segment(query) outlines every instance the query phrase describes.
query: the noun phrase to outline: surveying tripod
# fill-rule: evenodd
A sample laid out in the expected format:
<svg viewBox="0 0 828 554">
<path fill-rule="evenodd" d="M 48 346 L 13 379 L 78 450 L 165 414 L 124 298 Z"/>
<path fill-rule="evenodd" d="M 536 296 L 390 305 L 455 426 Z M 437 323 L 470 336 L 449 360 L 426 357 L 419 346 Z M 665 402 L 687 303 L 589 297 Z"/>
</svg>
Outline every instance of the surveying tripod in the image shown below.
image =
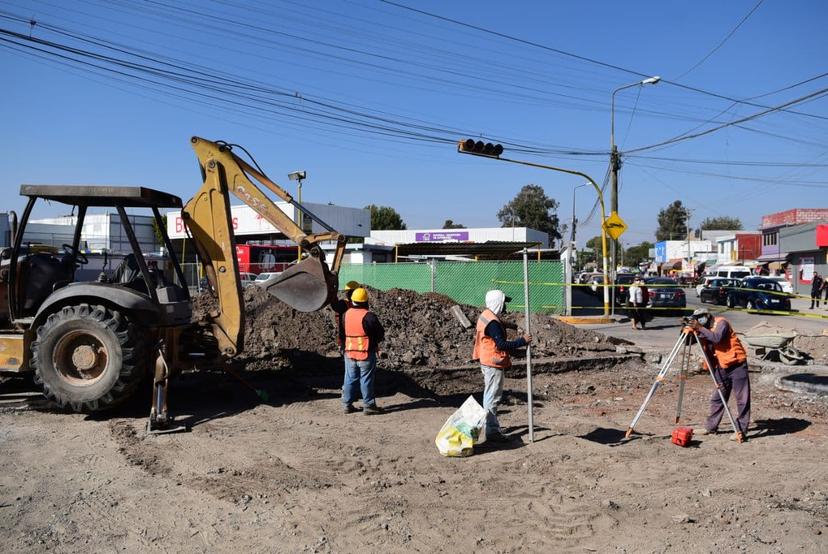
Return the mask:
<svg viewBox="0 0 828 554">
<path fill-rule="evenodd" d="M 691 358 L 691 351 L 694 343 L 699 346 L 705 366 L 714 382 L 718 394 L 724 407 L 725 412 L 732 425 L 739 443 L 743 442 L 743 432 L 738 426 L 729 409 L 720 384 L 715 375 L 713 366 L 707 353 L 701 344 L 696 332 L 686 325 L 681 331 L 679 338 L 670 353 L 664 361 L 655 380 L 637 413 L 630 424 L 624 437 L 629 438 L 634 431 L 635 426 L 669 371 L 671 366 L 678 355 L 681 354 L 679 381 L 679 391 L 675 421 L 675 425 L 680 422 L 685 387 Z"/>
</svg>

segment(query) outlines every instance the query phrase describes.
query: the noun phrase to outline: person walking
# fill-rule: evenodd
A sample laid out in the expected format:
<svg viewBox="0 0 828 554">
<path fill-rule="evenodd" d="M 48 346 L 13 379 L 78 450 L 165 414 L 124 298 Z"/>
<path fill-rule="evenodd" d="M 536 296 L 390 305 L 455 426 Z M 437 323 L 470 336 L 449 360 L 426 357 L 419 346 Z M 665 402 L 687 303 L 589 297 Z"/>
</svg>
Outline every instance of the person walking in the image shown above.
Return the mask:
<svg viewBox="0 0 828 554">
<path fill-rule="evenodd" d="M 376 404 L 374 388 L 377 350 L 378 344 L 384 340 L 385 332 L 377 316 L 368 307 L 368 292 L 364 287 L 354 289 L 350 297 L 351 307 L 346 311 L 343 319 L 345 372 L 343 387 L 342 401 L 344 412 L 348 414 L 358 411 L 353 404 L 361 391 L 364 415 L 373 415 L 383 413 Z"/>
<path fill-rule="evenodd" d="M 737 409 L 736 424 L 745 441 L 750 418 L 751 401 L 750 388 L 746 350 L 728 321 L 722 317 L 713 317 L 706 308 L 700 308 L 694 311 L 690 326 L 697 334 L 708 358 L 714 366 L 713 371 L 717 384 L 726 402 L 728 402 L 732 391 L 736 399 Z M 700 435 L 716 433 L 724 413 L 724 406 L 717 391 L 714 391 L 710 399 L 710 412 L 703 428 L 695 432 Z"/>
<path fill-rule="evenodd" d="M 812 278 L 811 283 L 811 302 L 810 309 L 814 309 L 814 307 L 819 308 L 820 299 L 822 294 L 822 290 L 824 285 L 824 281 L 822 277 L 815 271 Z"/>
<path fill-rule="evenodd" d="M 489 290 L 484 298 L 486 307 L 477 320 L 472 359 L 480 362 L 484 381 L 483 406 L 487 413 L 486 420 L 486 441 L 501 442 L 508 440 L 502 433 L 497 416 L 497 409 L 502 397 L 504 370 L 511 367 L 510 352 L 527 345 L 533 340 L 529 334 L 512 341 L 507 341 L 505 328 L 499 317 L 505 311 L 506 303 L 512 300 L 500 290 Z"/>
<path fill-rule="evenodd" d="M 630 307 L 630 317 L 632 321 L 632 325 L 633 329 L 638 329 L 638 324 L 640 324 L 642 330 L 645 329 L 646 315 L 646 309 L 649 299 L 649 292 L 643 280 L 640 276 L 636 276 L 628 290 L 628 304 Z"/>
</svg>

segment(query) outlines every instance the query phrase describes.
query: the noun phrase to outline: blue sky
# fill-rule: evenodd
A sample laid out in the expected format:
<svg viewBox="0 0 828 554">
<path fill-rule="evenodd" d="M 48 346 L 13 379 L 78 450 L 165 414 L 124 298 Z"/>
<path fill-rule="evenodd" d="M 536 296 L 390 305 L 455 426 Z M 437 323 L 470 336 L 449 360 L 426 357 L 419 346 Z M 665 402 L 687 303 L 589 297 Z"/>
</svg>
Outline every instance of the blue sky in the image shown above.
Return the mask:
<svg viewBox="0 0 828 554">
<path fill-rule="evenodd" d="M 0 28 L 137 62 L 135 58 L 80 41 L 61 32 L 116 45 L 128 53 L 192 67 L 226 82 L 231 78 L 267 88 L 244 108 L 226 89 L 210 99 L 135 80 L 60 64 L 53 55 L 33 58 L 6 42 L 0 48 L 3 83 L 0 186 L 8 193 L 0 209 L 22 209 L 16 188 L 22 183 L 142 184 L 189 197 L 201 184 L 188 139 L 192 134 L 239 143 L 251 151 L 270 176 L 292 191 L 287 172 L 305 168 L 304 200 L 356 206 L 374 203 L 396 207 L 410 228 L 439 227 L 446 218 L 471 226 L 497 226 L 496 212 L 526 184 L 539 184 L 560 203 L 559 214 L 567 222 L 572 212 L 572 189 L 581 182 L 571 176 L 461 155 L 445 139 L 473 135 L 533 146 L 544 152 L 536 155 L 507 149 L 507 156 L 580 170 L 602 182 L 607 169 L 611 90 L 654 73 L 674 82 L 732 98 L 753 98 L 828 72 L 828 2 L 764 2 L 718 50 L 688 74 L 757 4 L 756 0 L 721 2 L 476 2 L 400 1 L 405 5 L 537 44 L 533 46 L 373 0 L 334 1 L 154 0 L 146 2 L 83 0 L 4 0 L 1 13 L 39 22 L 33 27 L 13 19 L 0 19 Z M 823 207 L 828 178 L 828 99 L 822 97 L 790 108 L 810 115 L 779 112 L 702 137 L 626 158 L 621 177 L 620 214 L 631 226 L 622 239 L 631 244 L 653 239 L 658 210 L 679 198 L 693 210 L 692 222 L 719 215 L 739 216 L 747 228 L 756 228 L 762 214 L 795 207 Z M 763 109 L 664 83 L 622 91 L 617 97 L 616 138 L 622 152 L 759 112 Z M 828 87 L 828 76 L 751 102 L 772 107 Z M 356 113 L 395 122 L 391 137 L 354 127 L 351 119 Z M 576 202 L 578 218 L 585 221 L 596 195 L 581 187 Z M 439 142 L 400 139 L 400 124 L 404 129 L 439 138 Z M 630 70 L 613 69 L 550 51 L 556 49 Z M 579 228 L 581 240 L 598 233 L 595 219 Z M 274 109 L 271 99 L 290 107 Z M 190 90 L 205 94 L 197 83 Z"/>
</svg>

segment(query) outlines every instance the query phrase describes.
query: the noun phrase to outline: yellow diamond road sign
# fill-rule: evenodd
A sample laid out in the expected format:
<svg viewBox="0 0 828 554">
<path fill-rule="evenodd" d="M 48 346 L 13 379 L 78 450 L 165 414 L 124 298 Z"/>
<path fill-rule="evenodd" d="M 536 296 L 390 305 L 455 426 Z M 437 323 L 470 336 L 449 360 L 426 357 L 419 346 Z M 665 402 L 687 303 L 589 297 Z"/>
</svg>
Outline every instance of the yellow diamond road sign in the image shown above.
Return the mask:
<svg viewBox="0 0 828 554">
<path fill-rule="evenodd" d="M 623 219 L 619 216 L 617 212 L 613 211 L 609 217 L 607 217 L 603 224 L 603 228 L 608 235 L 617 240 L 626 230 L 627 226 Z"/>
</svg>

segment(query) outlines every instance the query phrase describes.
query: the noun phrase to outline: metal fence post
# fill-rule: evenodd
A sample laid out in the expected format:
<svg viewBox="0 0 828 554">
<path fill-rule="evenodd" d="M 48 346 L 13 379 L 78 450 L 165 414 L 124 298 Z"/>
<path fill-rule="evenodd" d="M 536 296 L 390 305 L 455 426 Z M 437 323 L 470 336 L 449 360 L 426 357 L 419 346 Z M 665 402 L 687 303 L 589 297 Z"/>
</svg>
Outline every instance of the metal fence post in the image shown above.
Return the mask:
<svg viewBox="0 0 828 554">
<path fill-rule="evenodd" d="M 437 262 L 436 258 L 429 260 L 429 264 L 431 271 L 431 278 L 430 289 L 433 294 L 435 291 L 435 277 Z"/>
<path fill-rule="evenodd" d="M 527 390 L 528 420 L 528 436 L 530 442 L 534 442 L 533 411 L 532 369 L 531 362 L 531 345 L 527 345 L 526 356 Z M 525 331 L 527 335 L 531 335 L 530 314 L 529 279 L 528 274 L 528 249 L 524 247 L 523 254 L 524 292 L 525 314 Z"/>
</svg>

